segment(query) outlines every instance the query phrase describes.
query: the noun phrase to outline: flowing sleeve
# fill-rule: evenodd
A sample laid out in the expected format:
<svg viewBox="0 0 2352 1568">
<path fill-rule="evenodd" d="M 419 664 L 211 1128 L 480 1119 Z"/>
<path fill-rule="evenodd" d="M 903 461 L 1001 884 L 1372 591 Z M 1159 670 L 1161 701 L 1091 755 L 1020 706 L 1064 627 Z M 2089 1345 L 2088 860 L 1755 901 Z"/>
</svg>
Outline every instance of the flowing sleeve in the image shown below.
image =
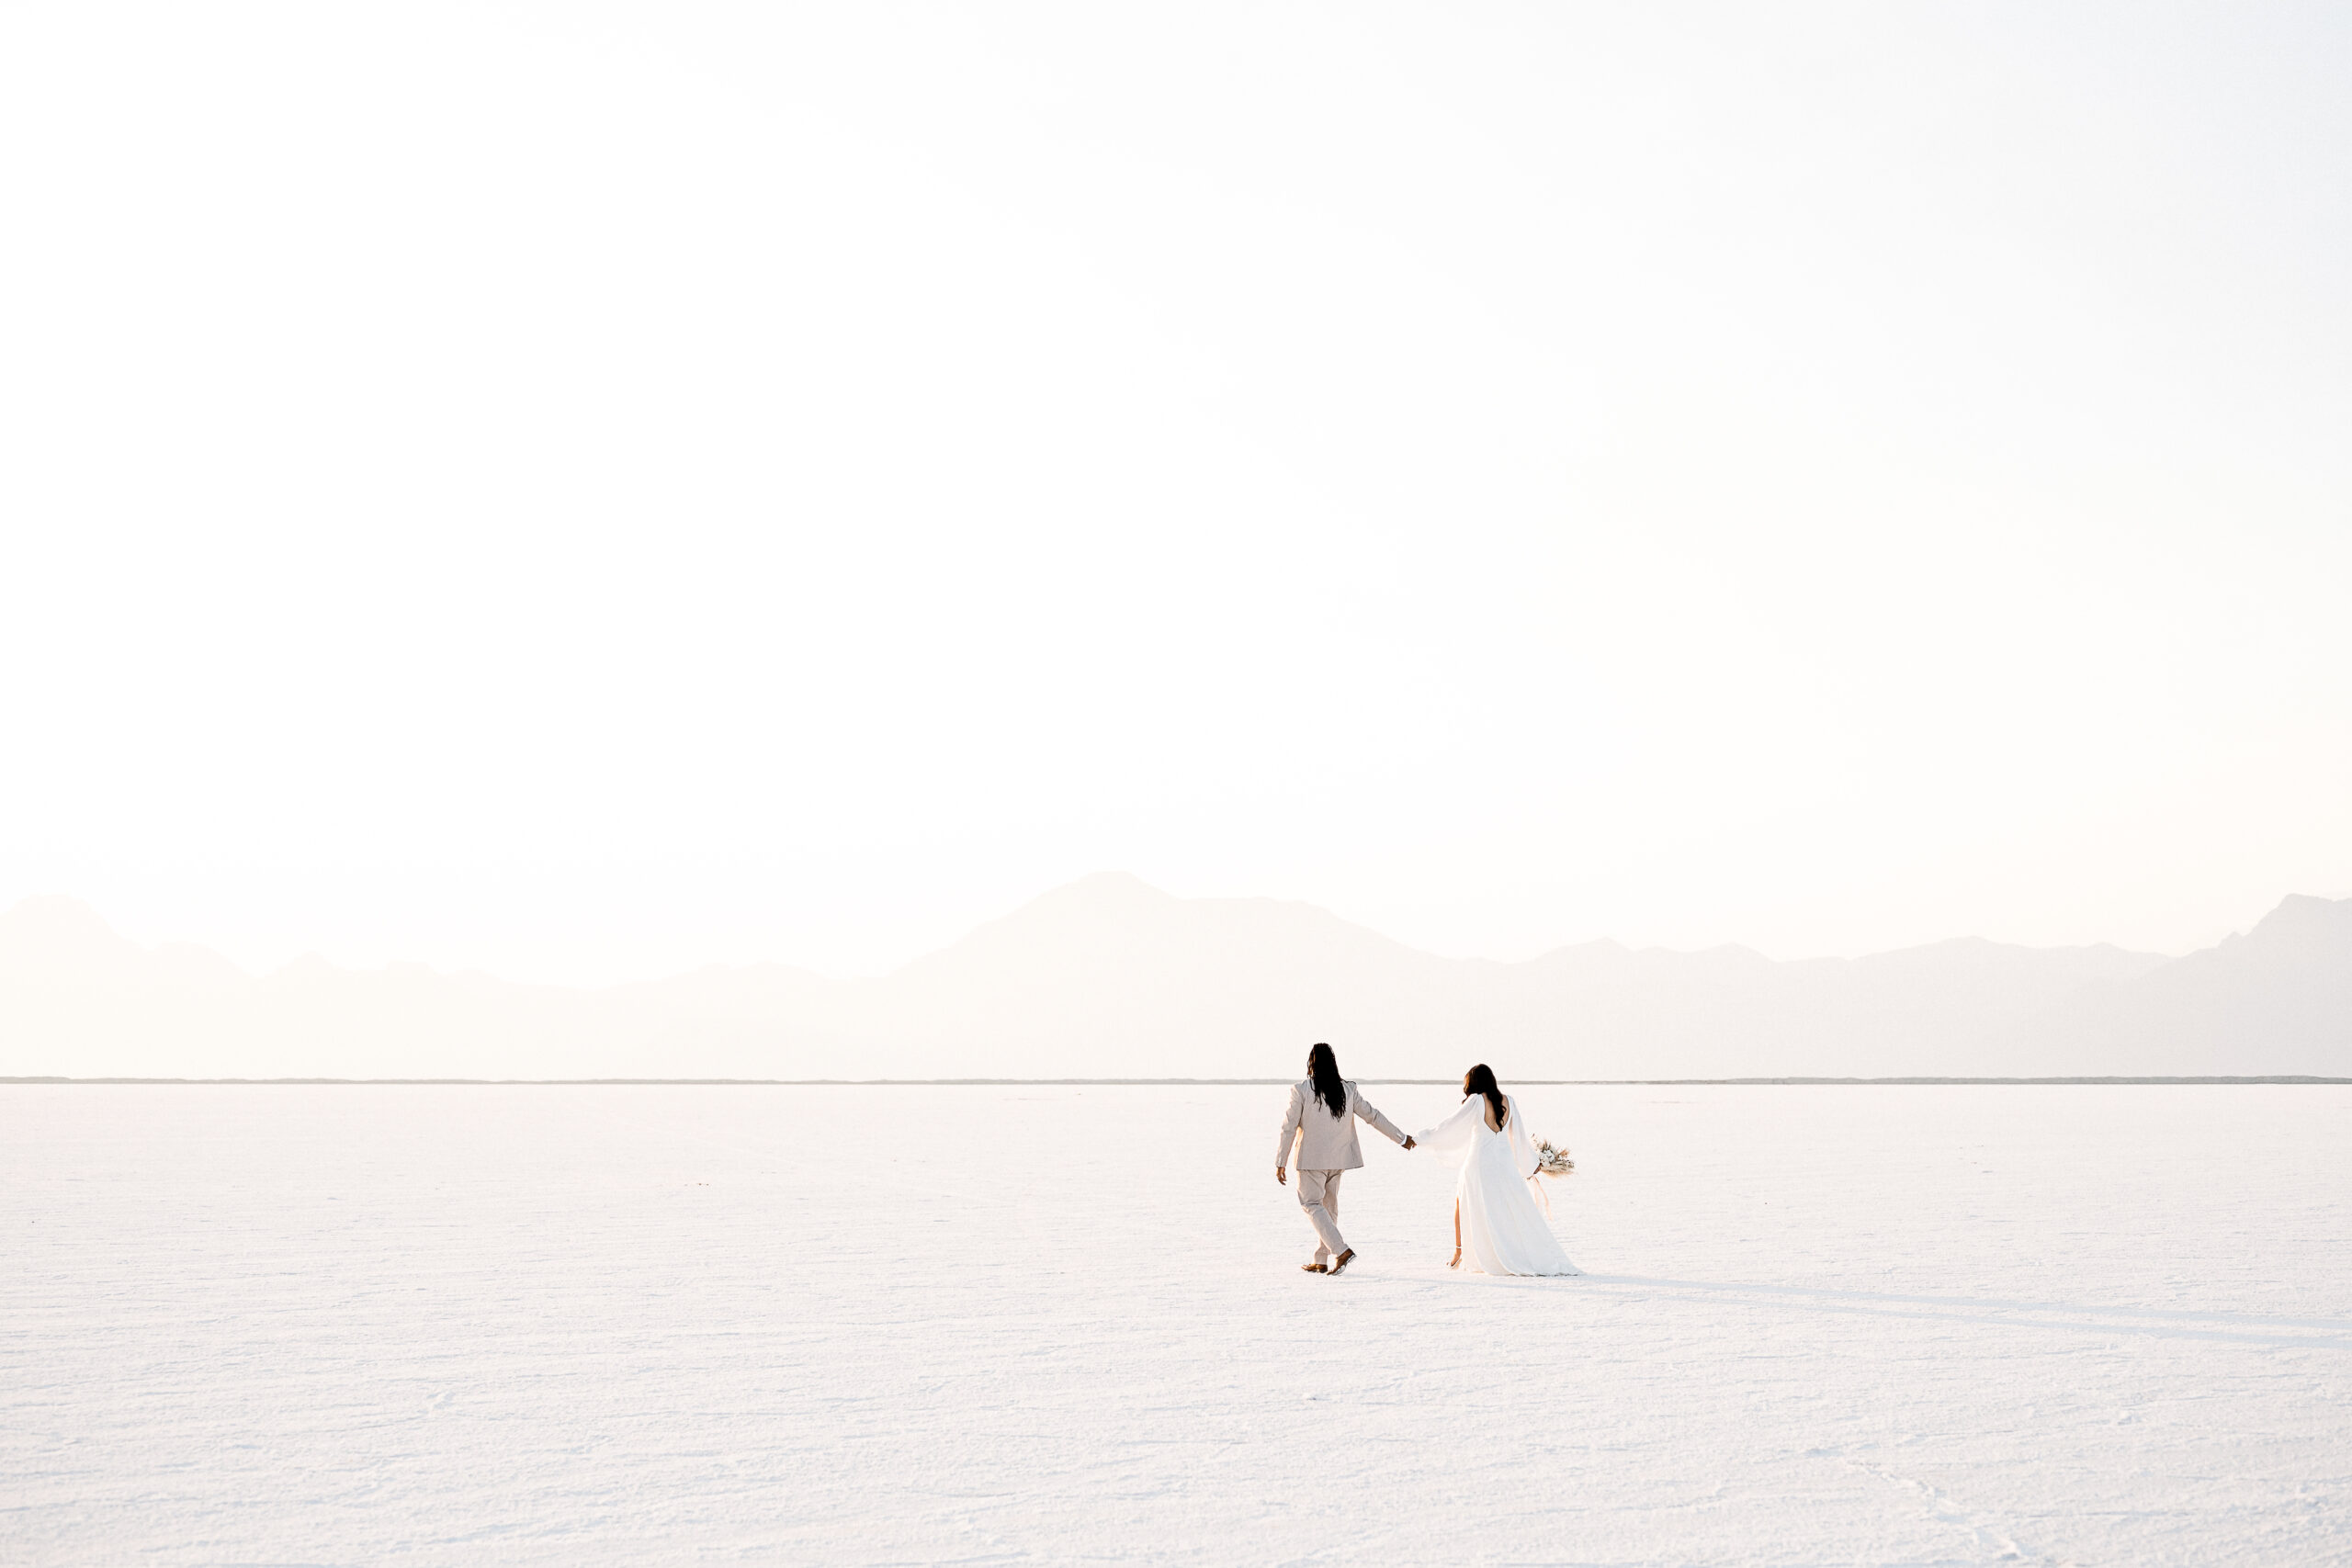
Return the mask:
<svg viewBox="0 0 2352 1568">
<path fill-rule="evenodd" d="M 1517 1168 L 1522 1177 L 1534 1178 L 1538 1163 L 1532 1135 L 1527 1129 L 1522 1110 L 1515 1097 L 1507 1095 L 1505 1099 L 1510 1111 L 1507 1129 Z"/>
<path fill-rule="evenodd" d="M 1464 1100 L 1455 1112 L 1435 1127 L 1413 1134 L 1417 1145 L 1425 1147 L 1451 1161 L 1458 1162 L 1468 1152 L 1477 1123 L 1483 1120 L 1484 1101 L 1476 1096 Z"/>
</svg>

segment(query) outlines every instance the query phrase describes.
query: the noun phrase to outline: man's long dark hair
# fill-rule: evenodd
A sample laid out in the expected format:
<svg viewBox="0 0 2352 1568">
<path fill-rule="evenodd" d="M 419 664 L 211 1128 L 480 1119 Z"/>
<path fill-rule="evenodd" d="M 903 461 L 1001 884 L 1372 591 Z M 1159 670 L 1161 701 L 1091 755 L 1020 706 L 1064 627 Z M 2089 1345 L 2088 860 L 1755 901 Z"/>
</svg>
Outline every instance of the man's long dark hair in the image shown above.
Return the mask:
<svg viewBox="0 0 2352 1568">
<path fill-rule="evenodd" d="M 1472 1095 L 1484 1095 L 1488 1101 L 1496 1126 L 1500 1127 L 1507 1123 L 1508 1110 L 1503 1095 L 1489 1066 L 1478 1063 L 1464 1075 L 1463 1092 L 1466 1098 Z"/>
<path fill-rule="evenodd" d="M 1347 1097 L 1344 1084 L 1340 1075 L 1332 1047 L 1328 1043 L 1317 1043 L 1311 1047 L 1307 1061 L 1308 1077 L 1316 1095 L 1328 1108 L 1332 1116 L 1343 1119 L 1347 1113 Z"/>
</svg>

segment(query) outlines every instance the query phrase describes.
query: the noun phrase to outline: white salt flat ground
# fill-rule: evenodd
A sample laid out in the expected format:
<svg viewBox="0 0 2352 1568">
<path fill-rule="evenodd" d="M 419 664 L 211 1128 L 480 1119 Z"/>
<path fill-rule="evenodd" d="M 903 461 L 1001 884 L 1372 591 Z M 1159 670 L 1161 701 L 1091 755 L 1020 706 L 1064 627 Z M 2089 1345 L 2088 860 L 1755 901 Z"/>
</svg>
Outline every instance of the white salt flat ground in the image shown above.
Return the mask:
<svg viewBox="0 0 2352 1568">
<path fill-rule="evenodd" d="M 1487 1282 L 1444 1272 L 1445 1174 L 1374 1139 L 1341 1210 L 1363 1262 L 1337 1282 L 1299 1274 L 1307 1233 L 1269 1168 L 1282 1091 L 1264 1088 L 17 1088 L 0 1089 L 0 1562 L 34 1564 L 795 1562 L 1600 1563 L 2312 1563 L 2352 1561 L 2352 1090 L 2306 1088 L 1532 1088 L 1531 1123 L 1572 1144 L 1584 1170 L 1557 1190 L 1557 1225 L 1589 1280 Z M 1430 1122 L 1453 1100 L 1442 1089 L 1371 1089 L 1408 1126 Z"/>
</svg>

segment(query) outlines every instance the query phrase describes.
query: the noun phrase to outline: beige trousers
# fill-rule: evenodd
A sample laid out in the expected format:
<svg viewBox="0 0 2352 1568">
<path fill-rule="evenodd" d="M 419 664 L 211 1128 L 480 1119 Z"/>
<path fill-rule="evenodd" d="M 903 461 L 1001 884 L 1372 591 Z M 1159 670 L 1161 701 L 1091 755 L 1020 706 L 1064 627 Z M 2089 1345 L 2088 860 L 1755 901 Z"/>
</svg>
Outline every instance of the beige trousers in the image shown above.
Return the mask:
<svg viewBox="0 0 2352 1568">
<path fill-rule="evenodd" d="M 1313 1260 L 1320 1264 L 1349 1249 L 1336 1224 L 1339 1188 L 1344 1170 L 1317 1170 L 1299 1169 L 1297 1173 L 1297 1198 L 1318 1239 Z"/>
</svg>

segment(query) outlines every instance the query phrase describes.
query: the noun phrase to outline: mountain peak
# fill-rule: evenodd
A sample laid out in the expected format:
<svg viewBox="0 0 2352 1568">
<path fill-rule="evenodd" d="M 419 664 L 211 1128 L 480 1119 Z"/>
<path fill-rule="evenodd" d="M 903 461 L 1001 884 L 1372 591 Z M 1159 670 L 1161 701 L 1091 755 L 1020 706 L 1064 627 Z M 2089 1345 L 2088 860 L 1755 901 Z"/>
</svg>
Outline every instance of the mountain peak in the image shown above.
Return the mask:
<svg viewBox="0 0 2352 1568">
<path fill-rule="evenodd" d="M 2306 895 L 2289 895 L 2242 938 L 2234 938 L 2224 946 L 2247 945 L 2256 951 L 2269 951 L 2282 953 L 2340 948 L 2352 942 L 2352 899 L 2332 900 Z"/>
<path fill-rule="evenodd" d="M 2256 931 L 2352 930 L 2352 898 L 2333 900 L 2307 895 L 2290 894 L 2256 925 Z"/>
<path fill-rule="evenodd" d="M 19 933 L 65 934 L 114 938 L 117 934 L 94 908 L 79 900 L 59 893 L 27 896 L 0 915 L 0 919 Z"/>
<path fill-rule="evenodd" d="M 1062 894 L 1084 893 L 1092 896 L 1139 897 L 1156 900 L 1165 900 L 1173 897 L 1151 886 L 1131 873 L 1120 870 L 1106 870 L 1087 874 L 1054 891 Z"/>
<path fill-rule="evenodd" d="M 1179 902 L 1174 897 L 1148 884 L 1128 872 L 1119 871 L 1096 872 L 1036 897 L 1024 910 L 1053 910 L 1105 913 L 1147 908 L 1159 908 Z"/>
<path fill-rule="evenodd" d="M 28 897 L 0 915 L 0 967 L 56 978 L 114 969 L 143 957 L 142 949 L 113 930 L 95 909 L 78 900 L 59 894 Z"/>
</svg>

